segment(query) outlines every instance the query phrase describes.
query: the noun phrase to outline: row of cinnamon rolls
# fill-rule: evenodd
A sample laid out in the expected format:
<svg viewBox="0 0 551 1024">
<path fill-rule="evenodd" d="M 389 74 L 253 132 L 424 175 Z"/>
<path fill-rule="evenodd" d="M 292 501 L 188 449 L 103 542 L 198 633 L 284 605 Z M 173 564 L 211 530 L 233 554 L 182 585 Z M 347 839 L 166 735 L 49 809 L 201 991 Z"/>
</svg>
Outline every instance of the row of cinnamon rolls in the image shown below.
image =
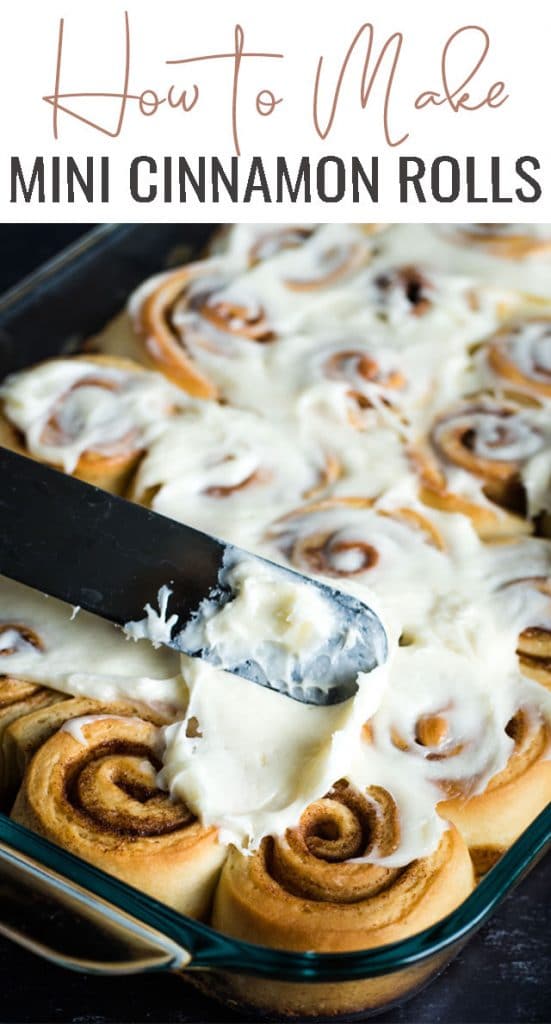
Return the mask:
<svg viewBox="0 0 551 1024">
<path fill-rule="evenodd" d="M 403 824 L 398 802 L 390 791 L 374 783 L 361 789 L 346 780 L 338 781 L 325 796 L 308 806 L 295 826 L 282 836 L 265 838 L 255 852 L 249 854 L 220 844 L 216 828 L 203 826 L 181 800 L 176 802 L 158 784 L 167 715 L 135 701 L 99 701 L 71 696 L 5 676 L 0 683 L 1 790 L 4 807 L 12 805 L 11 817 L 114 875 L 187 914 L 212 920 L 216 927 L 246 939 L 290 949 L 335 951 L 381 945 L 416 932 L 450 911 L 472 891 L 476 871 L 486 870 L 545 804 L 551 790 L 551 765 L 541 757 L 549 741 L 549 727 L 532 709 L 517 711 L 506 726 L 512 747 L 505 767 L 495 774 L 482 793 L 465 798 L 469 781 L 441 781 L 440 814 L 450 822 L 433 851 L 405 863 L 393 864 L 392 855 L 399 849 Z M 454 758 L 444 714 L 423 717 L 416 722 L 414 738 L 392 733 L 392 742 L 405 751 L 410 741 L 436 764 Z M 365 745 L 373 743 L 372 726 L 365 729 Z"/>
<path fill-rule="evenodd" d="M 386 231 L 368 234 L 355 227 L 327 226 L 306 231 L 284 230 L 255 238 L 246 256 L 223 252 L 146 282 L 131 301 L 129 311 L 91 345 L 100 351 L 68 360 L 56 360 L 8 380 L 1 388 L 0 440 L 82 477 L 122 492 L 145 451 L 165 444 L 167 433 L 178 430 L 179 448 L 185 448 L 184 414 L 190 429 L 191 409 L 211 419 L 214 432 L 224 433 L 223 418 L 185 395 L 194 395 L 224 409 L 230 434 L 238 435 L 233 447 L 250 448 L 255 434 L 266 435 L 264 446 L 277 451 L 279 431 L 284 451 L 295 449 L 304 462 L 293 469 L 307 481 L 301 492 L 290 486 L 287 510 L 302 497 L 338 494 L 379 496 L 398 475 L 414 475 L 420 500 L 433 507 L 468 515 L 483 538 L 530 531 L 551 503 L 551 304 L 541 297 L 487 285 L 441 269 L 389 263 L 384 246 Z M 212 483 L 215 491 L 273 479 L 274 471 L 264 453 L 233 457 L 229 438 L 221 457 L 230 482 Z M 304 288 L 289 290 L 300 301 L 287 302 L 291 258 L 297 274 L 324 265 L 329 251 L 339 266 Z M 359 247 L 363 255 L 358 262 L 342 255 Z M 251 258 L 251 248 L 265 255 Z"/>
</svg>

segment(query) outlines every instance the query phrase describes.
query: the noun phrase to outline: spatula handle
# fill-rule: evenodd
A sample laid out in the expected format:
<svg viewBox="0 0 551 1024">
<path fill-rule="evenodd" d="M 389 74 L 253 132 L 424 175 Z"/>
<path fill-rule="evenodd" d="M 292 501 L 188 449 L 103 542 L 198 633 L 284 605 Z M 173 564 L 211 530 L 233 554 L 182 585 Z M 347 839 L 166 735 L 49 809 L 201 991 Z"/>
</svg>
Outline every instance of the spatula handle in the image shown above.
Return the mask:
<svg viewBox="0 0 551 1024">
<path fill-rule="evenodd" d="M 173 595 L 172 608 L 184 623 L 216 584 L 226 545 L 216 539 L 4 448 L 0 448 L 0 573 L 121 625 L 142 618 L 145 604 L 154 600 L 159 589 L 170 582 Z"/>
</svg>

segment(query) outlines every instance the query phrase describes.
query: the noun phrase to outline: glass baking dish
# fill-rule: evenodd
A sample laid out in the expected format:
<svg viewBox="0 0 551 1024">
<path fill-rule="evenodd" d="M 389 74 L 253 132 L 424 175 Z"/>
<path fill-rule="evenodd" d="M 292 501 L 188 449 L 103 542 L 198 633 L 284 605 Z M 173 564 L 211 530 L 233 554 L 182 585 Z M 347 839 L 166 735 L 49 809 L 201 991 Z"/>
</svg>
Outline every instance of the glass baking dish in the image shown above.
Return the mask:
<svg viewBox="0 0 551 1024">
<path fill-rule="evenodd" d="M 410 996 L 446 965 L 551 845 L 551 805 L 540 815 L 480 883 L 470 897 L 449 916 L 419 934 L 396 943 L 366 951 L 336 954 L 294 953 L 256 946 L 221 934 L 206 925 L 186 917 L 109 876 L 0 815 L 0 932 L 52 961 L 75 970 L 111 974 L 166 970 L 185 972 L 185 977 L 210 994 L 235 1008 L 269 1018 L 332 1020 L 365 1018 Z M 7 373 L 44 358 L 77 350 L 80 343 L 100 329 L 123 305 L 129 292 L 149 274 L 194 255 L 201 249 L 213 229 L 212 225 L 101 226 L 0 298 L 0 379 Z"/>
</svg>

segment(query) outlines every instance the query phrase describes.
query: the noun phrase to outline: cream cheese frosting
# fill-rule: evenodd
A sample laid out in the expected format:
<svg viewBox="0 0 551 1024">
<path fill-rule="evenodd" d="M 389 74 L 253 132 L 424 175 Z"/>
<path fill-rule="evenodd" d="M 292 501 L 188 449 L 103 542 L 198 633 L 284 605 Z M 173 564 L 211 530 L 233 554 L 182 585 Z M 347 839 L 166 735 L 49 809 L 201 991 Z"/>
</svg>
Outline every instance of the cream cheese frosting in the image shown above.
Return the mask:
<svg viewBox="0 0 551 1024">
<path fill-rule="evenodd" d="M 43 684 L 56 690 L 76 696 L 89 696 L 105 701 L 127 698 L 142 701 L 174 713 L 186 706 L 187 694 L 179 672 L 178 656 L 166 648 L 156 651 L 147 641 L 136 644 L 129 641 L 120 630 L 98 617 L 82 610 L 74 619 L 69 606 L 53 597 L 47 597 L 23 585 L 1 576 L 0 582 L 0 671 L 11 676 Z"/>
<path fill-rule="evenodd" d="M 228 545 L 223 551 L 216 583 L 186 620 L 179 620 L 178 614 L 168 612 L 172 592 L 168 584 L 160 588 L 157 598 L 158 611 L 148 602 L 144 619 L 127 623 L 123 631 L 135 640 L 149 639 L 155 648 L 164 643 L 189 655 L 195 655 L 226 671 L 233 672 L 258 684 L 286 694 L 296 700 L 317 704 L 332 704 L 350 698 L 359 686 L 359 678 L 387 660 L 388 640 L 384 627 L 376 613 L 367 603 L 367 593 L 361 601 L 353 594 L 346 594 Z M 250 623 L 256 623 L 252 637 Z"/>
<path fill-rule="evenodd" d="M 346 775 L 361 744 L 361 727 L 378 704 L 385 684 L 386 667 L 379 668 L 361 678 L 357 695 L 344 703 L 329 707 L 305 705 L 275 692 L 267 690 L 196 659 L 183 657 L 182 669 L 190 695 L 186 718 L 165 729 L 166 748 L 161 779 L 174 795 L 182 797 L 206 824 L 215 824 L 220 827 L 222 840 L 253 850 L 266 833 L 280 834 L 297 821 L 305 806 L 325 793 L 336 779 Z"/>
</svg>

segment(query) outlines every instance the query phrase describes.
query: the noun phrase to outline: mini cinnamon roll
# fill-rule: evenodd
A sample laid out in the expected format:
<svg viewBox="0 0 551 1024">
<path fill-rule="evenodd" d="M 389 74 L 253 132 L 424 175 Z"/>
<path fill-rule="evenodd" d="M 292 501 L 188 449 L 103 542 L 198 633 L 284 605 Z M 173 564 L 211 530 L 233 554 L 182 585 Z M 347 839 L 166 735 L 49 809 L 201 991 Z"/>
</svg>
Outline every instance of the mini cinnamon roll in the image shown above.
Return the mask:
<svg viewBox="0 0 551 1024">
<path fill-rule="evenodd" d="M 9 579 L 0 576 L 0 674 L 68 695 L 88 696 L 105 701 L 126 698 L 143 702 L 169 714 L 185 706 L 187 698 L 185 686 L 179 674 L 179 659 L 177 654 L 167 648 L 154 649 L 150 643 L 130 644 L 123 632 L 106 621 Z"/>
<path fill-rule="evenodd" d="M 254 295 L 239 292 L 238 284 L 233 286 L 230 279 L 209 260 L 185 266 L 153 281 L 145 294 L 140 290 L 131 301 L 137 329 L 142 339 L 144 352 L 147 362 L 192 395 L 202 398 L 216 398 L 217 386 L 202 370 L 198 358 L 203 350 L 214 352 L 219 357 L 233 353 L 236 343 L 262 345 L 273 340 L 276 334 L 261 303 Z"/>
<path fill-rule="evenodd" d="M 374 414 L 383 407 L 392 408 L 400 402 L 401 395 L 407 385 L 406 378 L 398 366 L 398 361 L 394 353 L 394 360 L 389 352 L 371 352 L 364 346 L 353 347 L 344 343 L 342 345 L 326 347 L 312 359 L 314 373 L 329 382 L 335 382 L 345 389 L 345 396 L 348 422 L 356 429 L 361 430 L 368 426 Z"/>
<path fill-rule="evenodd" d="M 49 361 L 11 376 L 0 389 L 2 412 L 0 420 L 0 442 L 10 448 L 61 468 L 80 479 L 120 493 L 150 440 L 159 435 L 168 419 L 182 400 L 160 377 L 148 373 L 138 364 L 126 359 L 102 355 L 91 355 Z"/>
<path fill-rule="evenodd" d="M 516 698 L 510 696 L 505 678 L 502 683 L 504 693 L 496 695 L 488 684 L 483 665 L 467 654 L 435 642 L 431 635 L 427 644 L 420 643 L 398 648 L 393 661 L 389 686 L 381 704 L 369 722 L 367 739 L 372 750 L 388 765 L 394 765 L 397 773 L 420 784 L 429 783 L 440 796 L 468 796 L 485 785 L 508 757 L 510 743 L 504 730 Z"/>
<path fill-rule="evenodd" d="M 38 709 L 48 708 L 53 704 L 65 700 L 64 696 L 40 685 L 0 674 L 0 807 L 4 809 L 9 805 L 10 795 L 13 795 L 13 787 L 9 762 L 5 755 L 6 734 L 10 726 L 22 716 L 27 715 Z M 0 670 L 2 666 L 2 657 L 9 649 L 2 650 L 2 642 L 8 642 L 12 645 L 18 642 L 20 636 L 22 643 L 34 642 L 29 635 L 29 631 L 17 624 L 11 625 L 3 623 L 0 627 Z"/>
<path fill-rule="evenodd" d="M 20 699 L 11 705 L 11 712 L 4 720 L 0 719 L 0 775 L 3 791 L 8 802 L 13 802 L 25 770 L 36 750 L 52 735 L 68 721 L 85 716 L 111 714 L 128 717 L 137 715 L 160 726 L 171 722 L 166 714 L 138 702 L 122 701 L 99 701 L 86 698 L 76 698 L 53 691 L 45 687 L 33 686 L 36 693 L 24 699 L 23 692 L 33 688 L 32 684 L 19 682 Z M 2 694 L 2 683 L 0 679 L 0 701 Z"/>
<path fill-rule="evenodd" d="M 481 536 L 487 539 L 505 534 L 531 532 L 531 524 L 526 520 L 527 504 L 522 475 L 534 457 L 547 450 L 549 443 L 544 418 L 511 402 L 499 402 L 484 395 L 439 415 L 429 434 L 426 446 L 412 447 L 411 455 L 421 480 L 420 498 L 425 503 L 445 511 L 459 512 L 470 517 Z"/>
<path fill-rule="evenodd" d="M 303 271 L 297 271 L 296 275 L 284 277 L 284 283 L 287 288 L 296 292 L 306 292 L 317 291 L 328 288 L 350 277 L 367 264 L 371 257 L 371 248 L 361 239 L 347 237 L 342 239 L 316 239 L 316 245 L 308 252 Z"/>
<path fill-rule="evenodd" d="M 462 245 L 480 249 L 496 257 L 514 261 L 521 261 L 528 258 L 542 256 L 551 252 L 551 230 L 548 225 L 480 223 L 481 224 L 439 225 L 436 230 L 448 236 L 450 240 Z"/>
<path fill-rule="evenodd" d="M 317 228 L 317 224 L 235 224 L 231 225 L 223 225 L 215 231 L 208 244 L 204 253 L 205 257 L 228 256 L 243 260 L 246 265 L 250 267 L 271 259 L 286 251 L 298 248 L 310 238 Z"/>
<path fill-rule="evenodd" d="M 300 508 L 282 518 L 269 529 L 268 538 L 274 541 L 292 565 L 302 571 L 337 578 L 359 576 L 378 566 L 385 553 L 385 537 L 402 538 L 407 545 L 417 537 L 420 541 L 438 550 L 444 549 L 444 541 L 434 524 L 415 510 L 404 508 L 389 510 L 375 508 L 373 500 L 360 498 L 333 498 Z M 377 547 L 377 537 L 380 537 L 381 545 Z"/>
<path fill-rule="evenodd" d="M 492 778 L 482 793 L 470 796 L 456 796 L 439 804 L 439 812 L 448 820 L 452 821 L 461 833 L 469 847 L 477 872 L 481 874 L 488 870 L 548 804 L 551 799 L 551 762 L 548 758 L 551 735 L 549 724 L 535 708 L 525 707 L 518 710 L 505 729 L 514 745 L 506 766 Z"/>
<path fill-rule="evenodd" d="M 400 842 L 400 826 L 397 808 L 389 792 L 376 785 L 361 793 L 344 781 L 305 810 L 298 824 L 283 837 L 264 839 L 258 851 L 248 857 L 231 848 L 217 889 L 213 917 L 215 928 L 248 941 L 290 950 L 332 952 L 368 948 L 396 941 L 425 927 L 447 914 L 469 894 L 473 886 L 472 866 L 465 845 L 454 827 L 444 833 L 435 852 L 399 868 L 384 866 L 384 856 L 395 852 Z"/>
<path fill-rule="evenodd" d="M 275 510 L 286 511 L 299 500 L 325 493 L 339 476 L 340 465 L 337 459 L 314 443 L 300 445 L 294 432 L 286 430 L 285 425 L 271 424 L 253 413 L 208 403 L 177 420 L 172 429 L 157 445 L 153 445 L 139 468 L 130 496 L 157 511 L 238 543 L 252 544 L 252 539 L 271 519 Z"/>
<path fill-rule="evenodd" d="M 235 258 L 244 258 L 246 264 L 250 267 L 274 258 L 282 253 L 302 247 L 315 233 L 326 226 L 315 224 L 234 224 L 223 226 L 215 231 L 205 251 L 206 256 L 231 256 Z M 377 235 L 387 230 L 388 224 L 365 223 L 354 225 L 354 230 L 358 237 Z"/>
<path fill-rule="evenodd" d="M 491 368 L 503 381 L 536 396 L 551 398 L 551 318 L 535 317 L 502 327 L 485 346 L 488 362 Z"/>
<path fill-rule="evenodd" d="M 333 498 L 300 508 L 272 523 L 266 534 L 266 541 L 275 548 L 278 559 L 283 555 L 290 565 L 301 572 L 329 578 L 339 587 L 359 583 L 367 585 L 383 599 L 388 610 L 393 609 L 404 626 L 414 629 L 428 611 L 433 600 L 431 588 L 445 586 L 453 570 L 447 555 L 443 536 L 429 518 L 413 508 L 380 508 L 367 498 Z"/>
<path fill-rule="evenodd" d="M 41 745 L 31 758 L 12 812 L 13 819 L 102 869 L 182 912 L 197 917 L 205 916 L 225 853 L 218 841 L 216 829 L 202 827 L 183 803 L 174 801 L 157 786 L 156 777 L 161 766 L 162 736 L 156 725 L 137 717 L 124 717 L 109 713 L 71 719 Z"/>
</svg>

